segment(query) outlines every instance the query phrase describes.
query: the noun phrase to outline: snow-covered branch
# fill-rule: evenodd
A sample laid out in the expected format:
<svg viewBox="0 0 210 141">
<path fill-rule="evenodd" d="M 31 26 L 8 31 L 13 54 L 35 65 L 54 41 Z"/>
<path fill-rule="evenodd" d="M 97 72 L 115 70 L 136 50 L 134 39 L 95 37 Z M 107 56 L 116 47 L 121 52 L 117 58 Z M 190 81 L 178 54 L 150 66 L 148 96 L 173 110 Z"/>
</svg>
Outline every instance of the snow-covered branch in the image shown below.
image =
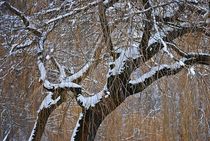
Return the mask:
<svg viewBox="0 0 210 141">
<path fill-rule="evenodd" d="M 82 112 L 81 112 L 79 116 L 78 120 L 75 127 L 73 131 L 73 133 L 71 137 L 71 141 L 75 141 L 75 135 L 76 137 L 78 130 L 79 132 L 78 128 L 81 128 L 82 125 L 79 124 L 82 122 L 84 116 Z"/>
<path fill-rule="evenodd" d="M 28 17 L 22 12 L 20 11 L 16 8 L 10 5 L 8 2 L 5 1 L 1 3 L 1 6 L 4 6 L 8 9 L 13 13 L 19 17 L 23 22 L 26 28 L 27 29 L 33 33 L 35 35 L 39 37 L 43 34 L 36 28 L 35 27 L 30 21 Z"/>
<path fill-rule="evenodd" d="M 152 14 L 154 27 L 158 35 L 159 39 L 161 42 L 163 46 L 162 50 L 172 58 L 174 57 L 172 53 L 169 52 L 168 49 L 167 45 L 164 40 L 163 40 L 159 31 L 158 28 L 155 16 L 154 11 L 153 9 Z"/>
<path fill-rule="evenodd" d="M 97 41 L 95 45 L 95 49 L 94 50 L 93 55 L 90 60 L 90 61 L 85 64 L 79 71 L 69 77 L 67 77 L 68 81 L 76 82 L 78 83 L 82 81 L 82 80 L 88 76 L 91 71 L 92 70 L 96 68 L 100 61 L 99 57 L 100 59 L 101 52 L 103 48 L 102 42 L 103 38 L 104 37 L 100 36 Z"/>
<path fill-rule="evenodd" d="M 62 103 L 61 100 L 61 96 L 56 97 L 58 98 L 53 99 L 54 94 L 52 92 L 48 92 L 48 94 L 44 99 L 41 104 L 38 111 L 36 112 L 38 113 L 36 121 L 34 124 L 34 125 L 33 129 L 31 133 L 28 141 L 34 141 L 41 140 L 42 134 L 44 130 L 44 128 L 47 122 L 47 120 L 52 111 L 58 106 Z"/>
<path fill-rule="evenodd" d="M 177 73 L 182 70 L 185 66 L 191 66 L 189 65 L 199 64 L 210 65 L 210 54 L 196 53 L 192 53 L 187 56 L 181 59 L 177 62 L 173 64 L 169 65 L 165 64 L 159 65 L 161 66 L 153 67 L 151 70 L 140 77 L 134 80 L 131 80 L 129 81 L 131 90 L 129 91 L 133 92 L 133 94 L 140 92 L 143 90 L 152 83 L 157 80 L 165 76 L 173 75 Z"/>
<path fill-rule="evenodd" d="M 53 57 L 51 57 L 51 59 L 54 65 L 58 68 L 60 74 L 59 78 L 61 82 L 63 79 L 65 79 L 66 75 L 65 71 L 65 67 L 59 64 L 57 60 Z"/>
<path fill-rule="evenodd" d="M 102 3 L 102 0 L 99 0 L 92 2 L 83 7 L 79 8 L 76 8 L 71 11 L 68 13 L 61 15 L 58 16 L 49 20 L 46 22 L 44 23 L 48 25 L 49 24 L 53 22 L 55 22 L 62 19 L 72 16 L 82 11 L 84 12 L 88 10 L 93 7 L 97 6 L 101 1 Z"/>
<path fill-rule="evenodd" d="M 27 39 L 24 43 L 18 44 L 16 44 L 12 45 L 10 52 L 10 54 L 11 54 L 16 51 L 22 49 L 24 49 L 30 46 L 34 43 L 35 43 L 35 38 L 31 39 Z"/>
<path fill-rule="evenodd" d="M 37 64 L 38 64 L 38 68 L 40 73 L 40 77 L 39 81 L 40 81 L 44 82 L 46 78 L 46 70 L 44 64 L 41 60 L 42 59 L 38 59 Z"/>
<path fill-rule="evenodd" d="M 105 89 L 103 90 L 102 91 L 98 93 L 93 95 L 94 96 L 84 96 L 80 94 L 77 96 L 77 100 L 78 102 L 83 108 L 88 109 L 91 107 L 93 107 L 98 103 L 100 102 L 103 97 L 106 98 L 110 95 L 109 91 L 108 91 Z"/>
<path fill-rule="evenodd" d="M 36 13 L 35 14 L 35 15 L 39 15 L 43 16 L 44 15 L 53 13 L 58 12 L 63 9 L 67 10 L 71 10 L 72 6 L 75 2 L 76 1 L 65 1 L 59 6 L 54 8 L 46 9 L 43 10 L 43 9 L 40 11 Z"/>
<path fill-rule="evenodd" d="M 67 10 L 71 10 L 67 13 L 62 15 L 60 15 L 49 20 L 45 22 L 46 25 L 50 24 L 50 23 L 58 21 L 62 19 L 66 19 L 65 18 L 73 16 L 81 12 L 85 12 L 94 7 L 98 5 L 100 4 L 98 3 L 104 3 L 105 7 L 107 8 L 111 6 L 119 0 L 111 0 L 103 2 L 105 1 L 103 0 L 97 0 L 95 1 L 94 1 L 90 3 L 89 3 L 85 6 L 78 8 L 73 8 L 75 9 L 70 8 Z M 61 7 L 54 9 L 56 11 L 62 7 L 61 5 Z"/>
<path fill-rule="evenodd" d="M 125 64 L 127 60 L 132 59 L 130 60 L 138 58 L 140 54 L 138 48 L 138 46 L 134 45 L 126 49 L 120 49 L 116 52 L 119 53 L 120 53 L 120 55 L 114 62 L 110 62 L 110 67 L 111 67 L 108 74 L 108 78 L 111 75 L 117 75 L 124 71 Z"/>
<path fill-rule="evenodd" d="M 147 47 L 144 52 L 142 52 L 143 57 L 144 55 L 144 60 L 146 61 L 150 59 L 152 57 L 164 47 L 162 43 L 160 44 L 158 41 L 159 37 L 158 37 L 160 33 L 160 35 L 165 42 L 172 42 L 173 40 L 183 36 L 184 35 L 188 33 L 198 32 L 202 32 L 205 33 L 205 29 L 200 25 L 186 25 L 184 24 L 179 27 L 169 27 L 163 28 L 163 30 L 164 32 L 154 34 L 150 37 L 148 46 Z"/>
</svg>

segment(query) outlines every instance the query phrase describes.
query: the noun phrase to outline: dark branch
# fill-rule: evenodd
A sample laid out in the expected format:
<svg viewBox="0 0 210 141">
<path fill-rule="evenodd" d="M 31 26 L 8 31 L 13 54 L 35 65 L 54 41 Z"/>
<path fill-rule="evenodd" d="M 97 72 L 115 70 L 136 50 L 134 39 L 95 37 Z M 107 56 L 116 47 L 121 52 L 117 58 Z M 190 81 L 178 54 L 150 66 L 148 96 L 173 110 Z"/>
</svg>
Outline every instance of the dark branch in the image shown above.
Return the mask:
<svg viewBox="0 0 210 141">
<path fill-rule="evenodd" d="M 100 4 L 99 2 L 98 9 L 99 13 L 99 17 L 101 25 L 102 30 L 105 43 L 110 53 L 114 60 L 116 59 L 114 58 L 116 58 L 114 53 L 112 41 L 111 42 L 110 30 L 107 19 L 106 14 L 106 8 L 103 2 L 101 2 Z"/>
</svg>

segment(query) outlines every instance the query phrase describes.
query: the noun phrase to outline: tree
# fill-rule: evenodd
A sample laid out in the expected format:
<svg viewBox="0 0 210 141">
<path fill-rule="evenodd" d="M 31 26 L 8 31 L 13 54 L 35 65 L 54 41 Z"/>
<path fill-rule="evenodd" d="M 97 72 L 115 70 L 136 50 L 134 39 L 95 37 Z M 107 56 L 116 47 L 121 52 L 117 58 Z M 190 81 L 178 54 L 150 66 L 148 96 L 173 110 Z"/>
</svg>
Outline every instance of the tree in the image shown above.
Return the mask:
<svg viewBox="0 0 210 141">
<path fill-rule="evenodd" d="M 4 44 L 9 51 L 10 55 L 23 53 L 23 51 L 27 51 L 29 55 L 36 55 L 39 74 L 39 82 L 45 89 L 48 94 L 41 103 L 37 115 L 29 140 L 37 141 L 41 140 L 47 121 L 52 112 L 63 103 L 67 101 L 67 96 L 71 90 L 70 96 L 74 98 L 82 108 L 82 110 L 72 136 L 71 140 L 94 140 L 98 129 L 103 120 L 123 102 L 127 97 L 141 92 L 153 83 L 165 76 L 175 75 L 181 71 L 187 69 L 194 73 L 192 66 L 203 65 L 208 68 L 210 64 L 210 56 L 208 44 L 204 42 L 199 46 L 186 48 L 179 46 L 179 41 L 189 34 L 198 34 L 201 38 L 200 42 L 205 41 L 209 42 L 209 4 L 205 1 L 184 0 L 158 1 L 147 0 L 137 1 L 100 0 L 94 1 L 67 1 L 32 2 L 28 2 L 28 7 L 35 6 L 27 10 L 23 7 L 22 11 L 18 9 L 10 3 L 6 1 L 1 2 L 2 19 L 4 18 L 14 22 L 2 32 Z M 107 74 L 105 79 L 104 85 L 101 91 L 89 96 L 85 95 L 86 91 L 82 85 L 95 68 L 107 70 Z M 53 40 L 56 40 L 54 34 L 63 38 L 70 40 L 70 44 L 60 47 L 63 45 L 57 41 L 53 44 Z M 66 56 L 58 53 L 62 51 L 67 52 L 75 55 Z M 130 77 L 140 69 L 143 74 L 133 77 Z M 75 47 L 82 54 L 75 54 L 71 51 Z M 150 69 L 145 71 L 143 65 L 150 63 Z M 84 65 L 79 69 L 75 69 L 81 61 Z M 58 72 L 52 77 L 54 67 Z M 84 53 L 83 58 L 75 59 L 76 55 L 81 57 Z M 62 30 L 70 34 L 60 34 Z M 157 57 L 159 61 L 153 60 Z M 163 60 L 160 56 L 164 56 Z M 105 63 L 109 65 L 102 65 Z"/>
</svg>

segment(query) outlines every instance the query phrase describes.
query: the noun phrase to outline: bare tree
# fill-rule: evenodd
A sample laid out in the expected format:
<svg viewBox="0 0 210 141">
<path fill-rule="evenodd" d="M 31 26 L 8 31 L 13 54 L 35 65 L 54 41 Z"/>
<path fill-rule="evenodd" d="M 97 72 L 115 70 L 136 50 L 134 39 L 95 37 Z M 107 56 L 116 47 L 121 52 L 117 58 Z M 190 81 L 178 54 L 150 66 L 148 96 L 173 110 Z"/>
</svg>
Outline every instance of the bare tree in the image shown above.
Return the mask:
<svg viewBox="0 0 210 141">
<path fill-rule="evenodd" d="M 2 15 L 2 19 L 6 19 L 1 26 L 4 46 L 9 50 L 9 55 L 21 54 L 25 49 L 31 55 L 36 55 L 39 74 L 39 81 L 47 93 L 39 108 L 36 120 L 29 139 L 31 141 L 40 141 L 49 117 L 55 109 L 63 103 L 67 101 L 67 95 L 71 95 L 82 108 L 81 112 L 72 136 L 71 140 L 91 141 L 95 138 L 97 131 L 103 120 L 123 102 L 127 97 L 141 92 L 154 82 L 166 76 L 175 75 L 183 70 L 189 70 L 194 73 L 192 66 L 203 65 L 209 69 L 210 61 L 209 44 L 209 31 L 210 23 L 209 2 L 203 0 L 199 1 L 191 0 L 146 0 L 138 1 L 124 0 L 120 1 L 116 0 L 76 1 L 70 0 L 60 1 L 54 0 L 42 5 L 37 2 L 32 3 L 33 7 L 39 6 L 33 10 L 29 11 L 23 8 L 24 12 L 20 10 L 10 3 L 6 1 L 0 2 Z M 101 90 L 93 95 L 86 95 L 87 91 L 82 85 L 95 68 L 107 71 L 107 75 L 100 74 L 106 76 Z M 179 41 L 187 35 L 198 33 L 204 42 L 198 46 L 187 48 L 179 45 Z M 61 30 L 69 32 L 67 39 L 74 43 L 64 46 L 51 35 L 55 34 L 64 38 L 67 34 L 61 35 Z M 133 78 L 131 77 L 139 68 L 143 73 Z M 75 47 L 80 50 L 80 54 L 75 54 L 70 51 Z M 68 52 L 70 57 L 65 58 L 64 54 L 59 54 L 59 51 Z M 10 27 L 6 28 L 6 20 L 13 21 Z M 52 68 L 56 68 L 57 75 L 50 77 L 52 73 Z M 147 65 L 150 61 L 149 69 L 145 70 L 143 65 Z M 79 33 L 84 35 L 72 35 L 79 29 Z M 74 59 L 75 55 L 83 59 Z M 80 61 L 85 65 L 76 65 Z M 50 44 L 55 40 L 53 45 Z M 164 56 L 164 59 L 160 59 Z"/>
</svg>

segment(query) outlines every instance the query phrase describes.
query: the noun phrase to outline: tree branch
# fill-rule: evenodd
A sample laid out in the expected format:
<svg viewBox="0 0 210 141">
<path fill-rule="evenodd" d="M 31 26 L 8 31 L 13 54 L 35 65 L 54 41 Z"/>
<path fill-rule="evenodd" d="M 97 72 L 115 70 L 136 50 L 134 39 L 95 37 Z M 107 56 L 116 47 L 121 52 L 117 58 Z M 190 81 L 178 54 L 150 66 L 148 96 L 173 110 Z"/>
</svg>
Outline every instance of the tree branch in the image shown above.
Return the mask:
<svg viewBox="0 0 210 141">
<path fill-rule="evenodd" d="M 129 81 L 131 89 L 129 91 L 134 93 L 132 94 L 134 94 L 142 91 L 155 81 L 165 76 L 173 75 L 179 72 L 183 69 L 185 65 L 190 65 L 199 64 L 206 65 L 210 65 L 210 54 L 196 53 L 192 53 L 186 56 L 188 58 L 183 58 L 178 61 L 180 62 L 177 62 L 171 65 L 161 65 L 153 68 L 148 72 L 139 78 L 135 80 L 131 80 Z"/>
<path fill-rule="evenodd" d="M 12 6 L 7 2 L 3 2 L 1 5 L 5 6 L 5 7 L 20 18 L 23 22 L 27 30 L 31 31 L 33 34 L 39 37 L 41 37 L 42 33 L 31 24 L 29 20 L 24 13 L 23 13 L 16 8 Z"/>
<path fill-rule="evenodd" d="M 99 17 L 101 25 L 101 26 L 103 33 L 104 40 L 109 52 L 110 52 L 110 54 L 113 58 L 114 61 L 116 57 L 114 52 L 113 45 L 111 40 L 110 31 L 106 15 L 106 8 L 103 2 L 101 2 L 100 4 L 99 2 L 98 9 L 99 13 Z"/>
</svg>

